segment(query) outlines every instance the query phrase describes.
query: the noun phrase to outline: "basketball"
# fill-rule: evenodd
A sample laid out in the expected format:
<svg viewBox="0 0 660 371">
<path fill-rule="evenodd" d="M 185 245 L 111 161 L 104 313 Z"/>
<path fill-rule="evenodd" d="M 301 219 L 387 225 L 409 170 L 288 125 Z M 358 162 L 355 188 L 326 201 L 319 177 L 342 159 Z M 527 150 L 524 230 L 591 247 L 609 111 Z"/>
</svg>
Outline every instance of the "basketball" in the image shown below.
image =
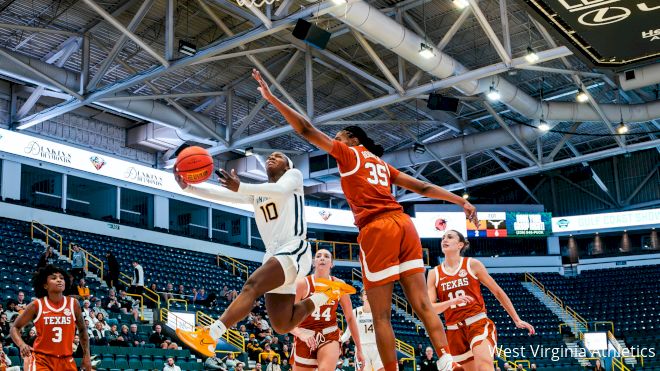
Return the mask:
<svg viewBox="0 0 660 371">
<path fill-rule="evenodd" d="M 201 183 L 209 179 L 213 172 L 213 160 L 209 153 L 205 149 L 198 146 L 191 146 L 181 151 L 177 157 L 175 168 L 182 177 L 185 182 L 189 184 L 196 184 Z"/>
</svg>

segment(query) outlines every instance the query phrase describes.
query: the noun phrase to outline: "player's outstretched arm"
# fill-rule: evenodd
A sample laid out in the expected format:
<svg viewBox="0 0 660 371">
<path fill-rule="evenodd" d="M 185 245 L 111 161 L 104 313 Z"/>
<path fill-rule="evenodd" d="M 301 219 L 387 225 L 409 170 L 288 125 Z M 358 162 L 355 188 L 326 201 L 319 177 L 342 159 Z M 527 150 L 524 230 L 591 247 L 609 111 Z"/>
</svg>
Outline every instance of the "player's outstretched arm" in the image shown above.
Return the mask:
<svg viewBox="0 0 660 371">
<path fill-rule="evenodd" d="M 271 103 L 284 117 L 285 119 L 297 133 L 319 148 L 328 152 L 332 151 L 333 141 L 331 138 L 311 124 L 306 118 L 274 96 L 270 90 L 267 83 L 263 78 L 258 70 L 253 69 L 252 76 L 259 84 L 259 91 L 264 99 Z"/>
<path fill-rule="evenodd" d="M 183 191 L 192 195 L 205 198 L 217 202 L 228 202 L 246 204 L 252 204 L 252 198 L 248 196 L 239 194 L 220 188 L 212 188 L 205 184 L 191 185 L 186 183 L 180 175 L 174 170 L 174 176 L 177 183 Z"/>
<path fill-rule="evenodd" d="M 522 320 L 521 320 L 510 299 L 504 291 L 490 275 L 484 265 L 479 261 L 472 258 L 470 261 L 470 268 L 482 284 L 486 286 L 497 299 L 510 316 L 517 328 L 519 328 L 528 330 L 529 335 L 535 335 L 535 328 L 530 324 Z"/>
<path fill-rule="evenodd" d="M 466 200 L 461 197 L 450 192 L 441 187 L 427 182 L 421 181 L 401 171 L 392 182 L 396 185 L 426 197 L 450 202 L 462 207 L 465 213 L 467 218 L 477 225 L 478 225 L 478 221 L 476 208 Z"/>
<path fill-rule="evenodd" d="M 20 334 L 21 330 L 29 323 L 34 320 L 37 314 L 37 310 L 35 302 L 31 302 L 26 308 L 16 319 L 12 325 L 10 329 L 10 335 L 15 345 L 19 348 L 20 352 L 22 358 L 29 358 L 32 354 L 33 348 L 25 343 L 22 338 Z"/>
<path fill-rule="evenodd" d="M 440 314 L 442 313 L 452 306 L 457 306 L 461 304 L 467 304 L 472 302 L 475 300 L 470 296 L 460 296 L 453 299 L 442 302 L 438 302 L 437 293 L 435 283 L 437 277 L 436 270 L 432 269 L 429 273 L 427 277 L 427 293 L 432 304 L 432 307 L 435 313 Z"/>
<path fill-rule="evenodd" d="M 74 300 L 74 310 L 76 321 L 76 325 L 78 332 L 80 343 L 81 348 L 82 346 L 83 356 L 81 366 L 85 371 L 90 371 L 92 370 L 90 350 L 89 341 L 89 336 L 83 315 L 79 302 L 76 300 Z"/>
<path fill-rule="evenodd" d="M 222 185 L 243 195 L 256 196 L 278 197 L 285 196 L 289 197 L 297 190 L 303 190 L 303 175 L 298 169 L 291 169 L 285 173 L 274 183 L 251 184 L 251 183 L 240 182 L 233 169 L 231 174 L 223 170 L 222 171 L 224 183 Z M 231 182 L 236 184 L 229 184 Z"/>
</svg>

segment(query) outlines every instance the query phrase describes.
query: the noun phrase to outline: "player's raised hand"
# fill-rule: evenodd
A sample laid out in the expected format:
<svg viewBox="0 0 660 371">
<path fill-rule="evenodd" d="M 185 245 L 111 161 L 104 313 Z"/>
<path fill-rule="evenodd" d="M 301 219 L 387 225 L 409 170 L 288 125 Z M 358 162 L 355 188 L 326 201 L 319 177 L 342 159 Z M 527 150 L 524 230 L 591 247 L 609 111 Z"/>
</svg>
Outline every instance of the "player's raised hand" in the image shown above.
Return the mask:
<svg viewBox="0 0 660 371">
<path fill-rule="evenodd" d="M 20 353 L 22 358 L 28 358 L 32 357 L 33 348 L 27 344 L 25 343 L 23 343 L 20 347 Z"/>
<path fill-rule="evenodd" d="M 463 205 L 463 208 L 466 216 L 474 225 L 478 227 L 478 219 L 476 207 L 470 203 L 466 201 Z"/>
<path fill-rule="evenodd" d="M 216 170 L 216 174 L 220 177 L 220 185 L 234 192 L 237 192 L 241 183 L 239 178 L 236 173 L 235 169 L 231 169 L 231 174 L 223 169 L 218 169 L 220 170 Z"/>
<path fill-rule="evenodd" d="M 256 80 L 259 85 L 258 89 L 261 94 L 263 98 L 270 102 L 274 97 L 267 83 L 264 79 L 261 74 L 257 69 L 253 69 L 252 72 L 252 77 Z"/>
<path fill-rule="evenodd" d="M 175 167 L 173 173 L 174 174 L 174 178 L 177 183 L 180 187 L 181 189 L 185 189 L 189 186 L 188 185 L 184 180 L 183 178 L 177 170 L 175 165 Z"/>
<path fill-rule="evenodd" d="M 535 331 L 534 327 L 530 324 L 522 320 L 519 320 L 515 322 L 516 327 L 521 329 L 525 329 L 528 330 L 528 335 L 535 335 Z"/>
</svg>

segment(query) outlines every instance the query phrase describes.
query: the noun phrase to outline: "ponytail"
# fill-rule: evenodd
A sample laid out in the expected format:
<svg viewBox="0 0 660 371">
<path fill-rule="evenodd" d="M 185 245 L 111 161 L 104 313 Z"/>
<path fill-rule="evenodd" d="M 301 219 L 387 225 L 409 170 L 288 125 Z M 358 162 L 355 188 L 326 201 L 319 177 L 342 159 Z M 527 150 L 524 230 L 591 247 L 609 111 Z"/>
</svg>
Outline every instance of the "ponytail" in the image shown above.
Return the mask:
<svg viewBox="0 0 660 371">
<path fill-rule="evenodd" d="M 343 129 L 343 130 L 347 132 L 349 136 L 358 139 L 359 143 L 369 150 L 373 154 L 380 157 L 384 154 L 384 150 L 383 146 L 375 143 L 366 133 L 363 129 L 357 126 L 349 126 Z"/>
</svg>

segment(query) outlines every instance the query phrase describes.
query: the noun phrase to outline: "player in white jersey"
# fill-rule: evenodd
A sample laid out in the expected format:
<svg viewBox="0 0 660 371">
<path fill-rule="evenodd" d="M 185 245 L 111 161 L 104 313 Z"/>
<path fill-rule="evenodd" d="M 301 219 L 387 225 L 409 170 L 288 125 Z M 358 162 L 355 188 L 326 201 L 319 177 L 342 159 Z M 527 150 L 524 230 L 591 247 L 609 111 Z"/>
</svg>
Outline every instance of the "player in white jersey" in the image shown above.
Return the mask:
<svg viewBox="0 0 660 371">
<path fill-rule="evenodd" d="M 363 371 L 380 371 L 385 370 L 378 351 L 375 334 L 372 313 L 365 290 L 361 290 L 361 298 L 363 301 L 363 306 L 358 307 L 353 310 L 358 326 L 359 334 L 359 339 L 362 346 L 362 350 L 365 361 Z M 349 339 L 351 335 L 350 329 L 347 329 L 345 333 L 341 336 L 340 342 L 343 343 Z M 359 369 L 358 364 L 355 369 Z"/>
<path fill-rule="evenodd" d="M 312 259 L 310 246 L 306 240 L 306 224 L 304 218 L 304 194 L 302 173 L 293 167 L 292 161 L 282 152 L 274 152 L 266 159 L 266 169 L 269 181 L 263 184 L 249 184 L 241 182 L 234 169 L 229 173 L 222 169 L 217 172 L 220 177 L 220 185 L 228 190 L 213 188 L 203 185 L 187 185 L 175 170 L 175 178 L 185 192 L 212 200 L 248 204 L 253 204 L 255 218 L 260 235 L 266 247 L 263 265 L 250 275 L 241 292 L 217 321 L 207 328 L 201 328 L 193 332 L 177 330 L 177 334 L 184 343 L 206 356 L 214 356 L 217 342 L 224 334 L 227 329 L 246 317 L 259 297 L 265 294 L 265 302 L 272 328 L 279 333 L 287 333 L 319 307 L 330 300 L 336 300 L 350 286 L 333 282 L 329 285 L 325 285 L 307 300 L 295 304 L 296 279 L 307 275 L 311 268 Z"/>
</svg>

